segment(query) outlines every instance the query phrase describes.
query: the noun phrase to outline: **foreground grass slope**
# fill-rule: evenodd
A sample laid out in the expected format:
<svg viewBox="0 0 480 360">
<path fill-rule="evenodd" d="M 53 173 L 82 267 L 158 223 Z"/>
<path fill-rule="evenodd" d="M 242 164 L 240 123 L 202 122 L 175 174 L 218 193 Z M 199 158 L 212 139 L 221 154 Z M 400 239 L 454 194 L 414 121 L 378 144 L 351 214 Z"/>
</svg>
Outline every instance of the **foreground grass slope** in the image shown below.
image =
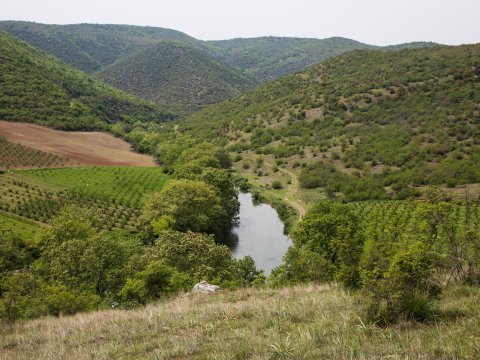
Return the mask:
<svg viewBox="0 0 480 360">
<path fill-rule="evenodd" d="M 138 96 L 155 102 L 179 113 L 191 113 L 204 107 L 241 94 L 256 85 L 256 81 L 245 76 L 230 66 L 220 63 L 208 54 L 204 52 L 178 42 L 163 42 L 148 48 L 124 57 L 115 63 L 102 69 L 97 75 L 101 79 L 116 87 Z"/>
<path fill-rule="evenodd" d="M 455 287 L 448 290 L 439 304 L 438 316 L 435 321 L 423 324 L 404 322 L 384 329 L 363 323 L 359 318 L 361 310 L 354 297 L 335 287 L 309 285 L 278 289 L 246 289 L 209 295 L 181 296 L 143 309 L 128 311 L 107 311 L 56 318 L 45 318 L 1 327 L 0 347 L 4 359 L 33 358 L 38 359 L 61 359 L 68 357 L 79 359 L 262 359 L 407 359 L 478 359 L 480 346 L 480 309 L 478 304 L 479 288 Z"/>
<path fill-rule="evenodd" d="M 160 121 L 171 119 L 173 115 L 154 104 L 134 97 L 90 77 L 85 74 L 66 65 L 57 59 L 0 29 L 0 119 L 14 121 L 33 122 L 67 130 L 86 130 L 106 128 L 107 125 L 120 121 L 130 122 L 137 121 Z"/>
</svg>

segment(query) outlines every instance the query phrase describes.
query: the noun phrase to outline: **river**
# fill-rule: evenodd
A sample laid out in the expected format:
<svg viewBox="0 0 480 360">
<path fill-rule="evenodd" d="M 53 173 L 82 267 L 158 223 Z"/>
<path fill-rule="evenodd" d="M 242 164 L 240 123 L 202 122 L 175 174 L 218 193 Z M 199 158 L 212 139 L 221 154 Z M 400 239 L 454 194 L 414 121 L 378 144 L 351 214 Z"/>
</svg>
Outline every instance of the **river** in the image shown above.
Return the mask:
<svg viewBox="0 0 480 360">
<path fill-rule="evenodd" d="M 258 269 L 263 269 L 268 276 L 272 269 L 278 266 L 282 263 L 282 259 L 288 248 L 292 244 L 290 239 L 283 233 L 284 225 L 280 219 L 275 209 L 269 205 L 254 201 L 250 193 L 239 193 L 239 199 L 240 203 L 239 224 L 232 229 L 231 235 L 228 244 L 235 258 L 242 258 L 248 255 L 254 259 Z"/>
</svg>

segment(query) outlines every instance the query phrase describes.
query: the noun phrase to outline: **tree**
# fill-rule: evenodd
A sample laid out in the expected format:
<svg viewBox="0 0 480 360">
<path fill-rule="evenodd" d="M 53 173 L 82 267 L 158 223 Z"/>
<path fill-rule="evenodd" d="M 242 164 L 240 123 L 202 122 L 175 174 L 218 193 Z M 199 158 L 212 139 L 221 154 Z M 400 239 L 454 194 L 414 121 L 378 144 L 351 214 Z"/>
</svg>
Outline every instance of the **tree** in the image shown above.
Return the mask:
<svg viewBox="0 0 480 360">
<path fill-rule="evenodd" d="M 139 223 L 142 233 L 143 241 L 152 242 L 155 237 L 153 230 L 153 223 L 167 216 L 174 220 L 170 222 L 173 229 L 179 231 L 188 231 L 218 234 L 221 230 L 221 222 L 226 216 L 225 210 L 222 208 L 219 196 L 213 187 L 201 181 L 187 180 L 184 179 L 180 180 L 172 180 L 159 192 L 151 194 L 146 200 L 139 219 Z"/>
<path fill-rule="evenodd" d="M 184 164 L 175 168 L 174 177 L 178 179 L 185 179 L 202 181 L 214 187 L 220 199 L 222 207 L 225 212 L 225 216 L 223 219 L 219 219 L 218 225 L 225 231 L 229 230 L 237 221 L 240 207 L 240 204 L 238 200 L 238 192 L 232 180 L 230 175 L 226 172 L 220 169 L 204 167 L 197 164 Z"/>
<path fill-rule="evenodd" d="M 207 281 L 232 279 L 232 269 L 233 265 L 231 253 L 227 246 L 216 244 L 214 238 L 208 235 L 189 232 L 183 233 L 175 231 L 167 231 L 160 234 L 155 244 L 155 254 L 157 258 L 162 260 L 168 265 L 181 272 L 188 274 L 196 281 L 207 280 Z"/>
<path fill-rule="evenodd" d="M 176 160 L 176 164 L 186 164 L 194 162 L 202 166 L 217 167 L 224 169 L 230 168 L 232 164 L 230 157 L 227 151 L 223 148 L 214 145 L 207 142 L 203 142 L 195 146 L 185 149 Z"/>
<path fill-rule="evenodd" d="M 22 240 L 18 238 L 12 234 L 0 234 L 0 274 L 9 271 L 22 269 L 22 268 L 34 261 L 34 251 Z"/>
<path fill-rule="evenodd" d="M 322 264 L 325 274 L 331 274 L 332 278 L 337 279 L 347 286 L 359 286 L 359 279 L 358 265 L 363 247 L 363 239 L 357 216 L 345 205 L 331 201 L 322 201 L 313 205 L 304 218 L 292 231 L 291 235 L 296 249 L 305 249 L 301 251 L 293 250 L 287 258 L 292 263 L 301 264 L 295 257 L 311 252 L 317 254 L 323 260 L 317 259 L 316 264 Z"/>
<path fill-rule="evenodd" d="M 365 233 L 366 240 L 365 247 L 360 263 L 360 268 L 362 287 L 367 299 L 366 314 L 367 319 L 374 322 L 387 323 L 396 321 L 403 317 L 420 320 L 424 320 L 433 314 L 431 300 L 440 294 L 440 288 L 434 277 L 435 270 L 441 265 L 439 251 L 440 241 L 438 237 L 440 224 L 433 208 L 426 202 L 420 202 L 407 209 L 407 219 L 399 212 L 388 212 L 383 208 L 371 213 L 368 220 L 368 226 Z M 411 222 L 407 221 L 409 214 L 415 220 Z"/>
<path fill-rule="evenodd" d="M 132 252 L 132 245 L 103 232 L 97 233 L 88 218 L 88 213 L 74 207 L 67 207 L 54 220 L 51 227 L 41 234 L 42 256 L 34 266 L 41 274 L 51 280 L 65 285 L 71 288 L 85 288 L 104 298 L 108 295 L 113 296 L 123 284 L 126 275 L 123 268 Z"/>
</svg>

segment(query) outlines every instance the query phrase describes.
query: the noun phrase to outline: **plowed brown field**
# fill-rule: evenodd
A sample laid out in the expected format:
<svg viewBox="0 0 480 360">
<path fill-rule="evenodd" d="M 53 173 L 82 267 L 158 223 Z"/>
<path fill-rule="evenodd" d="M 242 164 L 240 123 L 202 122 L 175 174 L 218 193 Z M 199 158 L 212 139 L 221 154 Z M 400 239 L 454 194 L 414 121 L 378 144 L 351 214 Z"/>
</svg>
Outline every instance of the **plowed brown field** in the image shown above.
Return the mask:
<svg viewBox="0 0 480 360">
<path fill-rule="evenodd" d="M 56 130 L 32 124 L 11 122 L 0 120 L 0 136 L 6 137 L 9 141 L 43 151 L 61 155 L 78 162 L 82 165 L 115 166 L 128 166 L 151 167 L 156 166 L 153 157 L 136 153 L 131 148 L 130 144 L 109 134 L 101 132 L 69 132 Z"/>
</svg>

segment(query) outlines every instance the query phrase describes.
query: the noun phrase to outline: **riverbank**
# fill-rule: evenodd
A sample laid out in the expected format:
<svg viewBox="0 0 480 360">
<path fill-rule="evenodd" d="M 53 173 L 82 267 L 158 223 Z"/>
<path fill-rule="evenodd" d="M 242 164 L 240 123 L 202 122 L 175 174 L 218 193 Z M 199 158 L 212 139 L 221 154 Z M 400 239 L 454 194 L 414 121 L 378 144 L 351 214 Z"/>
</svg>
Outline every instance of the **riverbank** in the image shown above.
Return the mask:
<svg viewBox="0 0 480 360">
<path fill-rule="evenodd" d="M 440 312 L 436 320 L 430 323 L 417 323 L 405 322 L 385 328 L 367 324 L 360 320 L 361 308 L 355 297 L 334 286 L 304 285 L 279 289 L 244 289 L 213 294 L 183 295 L 148 307 L 130 311 L 114 310 L 78 314 L 74 316 L 55 318 L 44 318 L 0 327 L 0 357 L 5 360 L 16 359 L 105 359 L 260 359 L 400 359 L 478 359 L 480 345 L 480 288 L 459 286 L 447 289 L 438 304 Z"/>
<path fill-rule="evenodd" d="M 284 184 L 280 183 L 280 178 L 275 179 L 281 184 L 281 187 L 275 188 L 259 180 L 260 177 L 253 174 L 243 171 L 237 165 L 236 169 L 243 177 L 247 178 L 254 187 L 263 195 L 264 199 L 275 207 L 275 203 L 278 205 L 280 199 L 286 203 L 297 212 L 298 219 L 292 222 L 295 222 L 302 219 L 306 212 L 306 204 L 299 198 L 300 188 L 300 184 L 297 175 L 292 171 L 278 166 L 264 157 L 262 157 L 261 167 L 269 169 L 269 174 L 280 173 L 286 175 L 286 179 L 282 179 Z M 245 154 L 241 157 L 253 163 L 257 162 L 257 158 L 251 154 Z M 290 223 L 291 221 L 285 215 L 285 220 Z"/>
</svg>

